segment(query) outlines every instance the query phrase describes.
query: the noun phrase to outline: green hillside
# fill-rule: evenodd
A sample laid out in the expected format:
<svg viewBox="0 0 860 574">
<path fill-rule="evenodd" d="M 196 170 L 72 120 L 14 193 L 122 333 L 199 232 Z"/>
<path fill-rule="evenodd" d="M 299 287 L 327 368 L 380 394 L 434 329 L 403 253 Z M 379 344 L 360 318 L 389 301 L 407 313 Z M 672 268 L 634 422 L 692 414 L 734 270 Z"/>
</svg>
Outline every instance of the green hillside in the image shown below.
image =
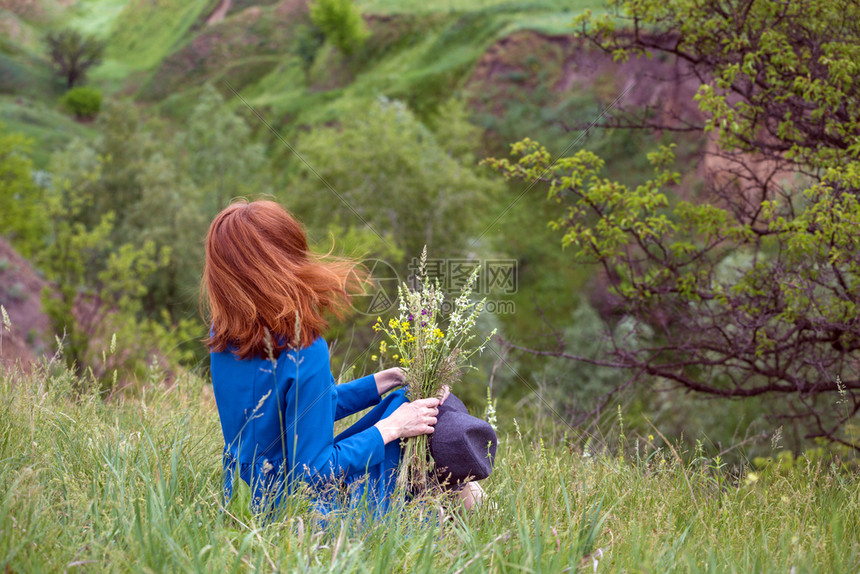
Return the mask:
<svg viewBox="0 0 860 574">
<path fill-rule="evenodd" d="M 319 49 L 308 73 L 303 73 L 297 37 L 308 28 L 307 10 L 304 2 L 234 2 L 224 21 L 206 25 L 206 19 L 219 3 L 209 0 L 151 3 L 144 0 L 82 0 L 65 6 L 47 3 L 40 9 L 6 11 L 3 16 L 25 30 L 7 38 L 6 56 L 0 62 L 0 81 L 4 92 L 22 94 L 50 105 L 60 90 L 51 84 L 51 75 L 39 37 L 49 30 L 69 27 L 103 38 L 107 43 L 103 63 L 90 73 L 91 80 L 108 94 L 133 94 L 142 102 L 153 103 L 175 117 L 187 112 L 201 84 L 213 82 L 223 94 L 229 93 L 228 82 L 252 104 L 264 108 L 276 118 L 289 118 L 290 123 L 311 124 L 330 120 L 360 104 L 381 95 L 405 99 L 418 110 L 429 110 L 463 86 L 477 61 L 492 44 L 510 35 L 527 29 L 549 34 L 565 34 L 574 15 L 585 9 L 600 9 L 600 1 L 559 2 L 360 2 L 371 32 L 369 42 L 347 62 L 327 46 Z M 11 125 L 16 125 L 15 114 L 5 109 L 2 116 Z"/>
</svg>

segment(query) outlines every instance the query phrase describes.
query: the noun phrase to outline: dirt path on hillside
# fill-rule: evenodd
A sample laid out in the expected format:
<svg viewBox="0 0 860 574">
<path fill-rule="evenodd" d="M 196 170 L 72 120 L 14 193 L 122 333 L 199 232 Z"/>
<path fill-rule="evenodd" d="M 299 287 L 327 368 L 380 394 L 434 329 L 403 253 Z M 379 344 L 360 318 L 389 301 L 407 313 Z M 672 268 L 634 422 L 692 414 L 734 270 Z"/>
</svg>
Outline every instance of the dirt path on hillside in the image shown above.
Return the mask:
<svg viewBox="0 0 860 574">
<path fill-rule="evenodd" d="M 219 4 L 206 20 L 206 24 L 210 25 L 214 24 L 223 20 L 229 11 L 233 4 L 233 0 L 222 0 Z"/>
</svg>

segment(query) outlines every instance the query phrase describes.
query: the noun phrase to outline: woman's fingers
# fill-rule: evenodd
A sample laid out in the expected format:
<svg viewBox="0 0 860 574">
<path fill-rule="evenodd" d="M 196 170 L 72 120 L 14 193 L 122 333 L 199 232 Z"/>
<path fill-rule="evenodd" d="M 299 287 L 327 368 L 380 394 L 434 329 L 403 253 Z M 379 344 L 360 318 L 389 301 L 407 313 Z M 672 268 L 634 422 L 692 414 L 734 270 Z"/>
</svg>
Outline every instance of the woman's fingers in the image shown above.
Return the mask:
<svg viewBox="0 0 860 574">
<path fill-rule="evenodd" d="M 431 434 L 434 430 L 434 426 L 437 422 L 438 410 L 438 399 L 431 398 L 413 401 L 412 405 L 416 410 L 418 421 L 422 426 L 420 430 L 420 434 Z"/>
<path fill-rule="evenodd" d="M 403 404 L 389 417 L 376 425 L 381 428 L 381 432 L 388 432 L 389 426 L 395 432 L 397 437 L 401 438 L 434 433 L 433 425 L 437 424 L 439 398 L 426 398 Z"/>
<path fill-rule="evenodd" d="M 424 423 L 430 426 L 435 425 L 437 421 L 438 411 L 438 406 L 440 403 L 439 399 L 435 398 L 430 398 L 426 399 L 421 399 L 413 401 L 412 405 L 419 409 L 419 414 L 423 419 Z"/>
<path fill-rule="evenodd" d="M 439 406 L 440 402 L 438 398 L 426 398 L 424 399 L 419 399 L 412 402 L 412 404 L 422 407 L 434 407 Z"/>
<path fill-rule="evenodd" d="M 450 387 L 447 385 L 442 385 L 442 386 L 439 392 L 440 405 L 443 404 L 450 394 Z"/>
<path fill-rule="evenodd" d="M 435 398 L 429 398 L 402 404 L 388 417 L 380 421 L 375 425 L 380 431 L 386 444 L 392 440 L 425 434 L 430 434 L 434 431 L 433 426 L 437 421 L 439 400 Z"/>
</svg>

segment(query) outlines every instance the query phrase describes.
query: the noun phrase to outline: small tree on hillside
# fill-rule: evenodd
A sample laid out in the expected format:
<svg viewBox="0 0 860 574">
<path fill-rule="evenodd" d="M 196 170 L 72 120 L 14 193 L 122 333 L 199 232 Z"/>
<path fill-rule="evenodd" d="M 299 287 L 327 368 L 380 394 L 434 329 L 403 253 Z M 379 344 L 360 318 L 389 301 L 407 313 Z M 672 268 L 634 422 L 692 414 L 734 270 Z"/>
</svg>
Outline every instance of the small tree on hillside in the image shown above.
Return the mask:
<svg viewBox="0 0 860 574">
<path fill-rule="evenodd" d="M 29 258 L 40 249 L 42 239 L 50 225 L 43 208 L 44 190 L 35 181 L 33 175 L 34 167 L 29 155 L 31 147 L 31 141 L 21 134 L 7 132 L 5 127 L 0 123 L 0 234 L 6 235 L 20 253 Z"/>
<path fill-rule="evenodd" d="M 105 45 L 104 41 L 98 39 L 93 36 L 85 36 L 73 29 L 66 29 L 49 33 L 45 39 L 48 50 L 49 56 L 58 74 L 65 78 L 69 89 L 73 88 L 77 82 L 82 81 L 90 68 L 101 63 Z"/>
<path fill-rule="evenodd" d="M 312 22 L 324 35 L 326 39 L 346 56 L 351 56 L 356 49 L 361 46 L 369 34 L 360 12 L 352 0 L 315 0 L 310 6 L 310 17 Z"/>
<path fill-rule="evenodd" d="M 670 117 L 664 110 L 612 110 L 610 125 L 701 131 L 713 140 L 714 155 L 704 193 L 688 202 L 669 199 L 681 177 L 671 169 L 674 157 L 670 147 L 651 153 L 656 175 L 652 181 L 634 188 L 601 177 L 603 161 L 587 150 L 556 160 L 541 146 L 527 139 L 512 148 L 517 161 L 489 160 L 509 178 L 547 182 L 551 198 L 564 208 L 554 224 L 575 261 L 597 264 L 615 300 L 615 316 L 629 327 L 608 333 L 613 353 L 600 363 L 623 368 L 706 395 L 731 399 L 770 397 L 770 409 L 807 438 L 823 438 L 860 451 L 860 432 L 852 424 L 860 410 L 860 140 L 860 4 L 846 1 L 781 0 L 621 1 L 609 2 L 626 25 L 611 17 L 583 20 L 582 36 L 619 58 L 657 53 L 671 56 L 700 83 L 696 98 L 704 119 Z M 561 347 L 533 352 L 581 360 Z"/>
</svg>

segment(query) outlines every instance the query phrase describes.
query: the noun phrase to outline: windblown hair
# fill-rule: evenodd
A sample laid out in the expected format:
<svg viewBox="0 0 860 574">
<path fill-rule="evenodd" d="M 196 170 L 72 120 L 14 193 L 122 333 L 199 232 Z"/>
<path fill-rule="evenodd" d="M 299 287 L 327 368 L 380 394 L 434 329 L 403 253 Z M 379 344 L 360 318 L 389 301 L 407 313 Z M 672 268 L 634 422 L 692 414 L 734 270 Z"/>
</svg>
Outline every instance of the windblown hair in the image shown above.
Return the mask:
<svg viewBox="0 0 860 574">
<path fill-rule="evenodd" d="M 328 311 L 341 318 L 349 307 L 350 292 L 361 287 L 367 280 L 364 268 L 352 260 L 309 253 L 305 232 L 301 224 L 279 204 L 271 201 L 240 201 L 227 206 L 212 222 L 206 240 L 206 252 L 201 299 L 204 317 L 211 326 L 210 337 L 204 341 L 211 351 L 219 352 L 231 349 L 241 358 L 275 356 L 287 348 L 308 346 L 329 326 L 323 314 Z"/>
</svg>

